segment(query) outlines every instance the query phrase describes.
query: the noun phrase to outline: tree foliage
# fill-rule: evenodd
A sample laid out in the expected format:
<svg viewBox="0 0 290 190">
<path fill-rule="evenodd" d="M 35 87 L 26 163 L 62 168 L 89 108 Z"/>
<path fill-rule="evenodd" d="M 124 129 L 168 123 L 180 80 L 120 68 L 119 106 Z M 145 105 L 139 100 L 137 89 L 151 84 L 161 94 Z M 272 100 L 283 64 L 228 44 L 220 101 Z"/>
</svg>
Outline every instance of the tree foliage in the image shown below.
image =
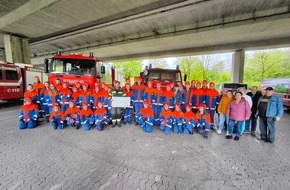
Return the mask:
<svg viewBox="0 0 290 190">
<path fill-rule="evenodd" d="M 133 61 L 118 62 L 114 62 L 113 64 L 116 68 L 117 69 L 121 70 L 123 75 L 123 78 L 128 78 L 126 77 L 132 78 L 136 76 L 139 76 L 142 68 L 142 61 L 140 60 L 131 60 Z"/>
<path fill-rule="evenodd" d="M 216 63 L 214 62 L 214 58 L 210 55 L 206 55 L 204 56 L 200 56 L 184 57 L 179 59 L 180 67 L 181 71 L 188 76 L 188 80 L 196 80 L 201 81 L 205 79 L 209 81 L 213 81 L 217 83 L 225 82 L 229 82 L 230 80 L 230 72 L 225 69 L 225 63 L 224 61 L 220 61 Z"/>
<path fill-rule="evenodd" d="M 245 63 L 244 78 L 244 82 L 249 84 L 252 85 L 259 85 L 260 81 L 267 78 L 274 78 L 289 77 L 290 75 L 290 68 L 289 64 L 290 60 L 290 56 L 288 56 L 289 52 L 290 51 L 286 52 L 282 50 L 266 50 L 262 51 L 258 51 L 256 52 L 252 55 L 246 56 Z"/>
</svg>

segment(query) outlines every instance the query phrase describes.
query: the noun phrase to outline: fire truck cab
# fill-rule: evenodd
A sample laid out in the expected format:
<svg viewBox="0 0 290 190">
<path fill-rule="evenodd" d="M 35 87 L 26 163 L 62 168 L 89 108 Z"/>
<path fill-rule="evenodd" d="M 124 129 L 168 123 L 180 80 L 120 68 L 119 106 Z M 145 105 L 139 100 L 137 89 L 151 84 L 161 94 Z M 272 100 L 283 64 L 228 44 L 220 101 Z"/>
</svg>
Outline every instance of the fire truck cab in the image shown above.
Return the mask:
<svg viewBox="0 0 290 190">
<path fill-rule="evenodd" d="M 91 52 L 90 55 L 85 55 L 77 53 L 67 54 L 63 54 L 59 51 L 50 59 L 45 59 L 44 64 L 45 72 L 48 73 L 48 82 L 54 84 L 56 79 L 60 79 L 63 82 L 67 82 L 71 85 L 75 85 L 77 83 L 82 83 L 80 84 L 87 83 L 92 88 L 96 82 L 100 79 L 105 72 L 105 67 L 101 64 L 101 60 L 93 55 Z"/>
<path fill-rule="evenodd" d="M 0 100 L 5 100 L 12 101 L 21 99 L 24 95 L 24 93 L 28 84 L 32 84 L 34 83 L 33 79 L 34 75 L 39 77 L 41 81 L 45 81 L 47 79 L 45 74 L 44 74 L 42 69 L 38 68 L 36 68 L 31 65 L 20 63 L 0 63 Z"/>
<path fill-rule="evenodd" d="M 144 71 L 140 73 L 141 77 L 146 85 L 149 79 L 153 81 L 153 85 L 155 88 L 156 84 L 156 81 L 160 81 L 161 83 L 162 88 L 165 88 L 167 84 L 181 82 L 181 83 L 183 82 L 181 72 L 179 69 L 178 65 L 176 68 L 177 69 L 170 69 L 156 68 L 152 68 L 151 63 L 148 68 L 147 66 Z M 185 82 L 187 77 L 187 76 L 185 74 L 184 79 Z"/>
</svg>

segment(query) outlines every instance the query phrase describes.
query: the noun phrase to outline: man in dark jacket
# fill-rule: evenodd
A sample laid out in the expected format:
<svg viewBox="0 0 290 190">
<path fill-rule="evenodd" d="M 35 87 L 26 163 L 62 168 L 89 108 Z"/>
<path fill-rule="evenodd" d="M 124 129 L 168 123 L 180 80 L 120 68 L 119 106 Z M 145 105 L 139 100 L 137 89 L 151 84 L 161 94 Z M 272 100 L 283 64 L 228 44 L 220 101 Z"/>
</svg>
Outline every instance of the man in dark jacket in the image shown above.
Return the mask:
<svg viewBox="0 0 290 190">
<path fill-rule="evenodd" d="M 112 125 L 114 128 L 117 124 L 119 128 L 120 127 L 121 127 L 122 112 L 122 108 L 120 107 L 112 107 Z M 119 81 L 115 81 L 113 89 L 109 91 L 109 98 L 112 102 L 113 97 L 125 97 L 126 95 L 125 93 L 120 86 L 120 82 Z"/>
<path fill-rule="evenodd" d="M 254 115 L 256 115 L 258 102 L 259 99 L 262 95 L 260 91 L 258 91 L 258 87 L 256 86 L 252 86 L 251 91 L 252 92 L 248 92 L 247 95 L 249 95 L 252 99 L 252 104 L 253 102 L 251 109 L 252 112 L 250 120 L 251 120 L 251 135 L 254 136 L 255 136 L 256 129 L 257 123 L 257 117 Z"/>
</svg>

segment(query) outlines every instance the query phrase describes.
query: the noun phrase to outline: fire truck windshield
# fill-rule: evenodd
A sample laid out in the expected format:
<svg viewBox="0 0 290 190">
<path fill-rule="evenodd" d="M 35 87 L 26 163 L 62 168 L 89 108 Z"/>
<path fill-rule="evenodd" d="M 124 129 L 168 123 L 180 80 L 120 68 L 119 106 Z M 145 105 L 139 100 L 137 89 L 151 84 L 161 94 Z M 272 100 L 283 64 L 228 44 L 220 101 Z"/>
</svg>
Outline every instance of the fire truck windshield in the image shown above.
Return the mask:
<svg viewBox="0 0 290 190">
<path fill-rule="evenodd" d="M 154 80 L 158 80 L 162 82 L 170 82 L 174 81 L 176 82 L 181 81 L 181 75 L 180 71 L 176 70 L 150 70 L 147 76 L 148 78 L 149 79 Z"/>
<path fill-rule="evenodd" d="M 95 66 L 96 64 L 94 60 L 84 60 L 66 59 L 52 59 L 51 63 L 49 67 L 49 73 L 64 73 L 76 75 L 95 75 Z"/>
</svg>

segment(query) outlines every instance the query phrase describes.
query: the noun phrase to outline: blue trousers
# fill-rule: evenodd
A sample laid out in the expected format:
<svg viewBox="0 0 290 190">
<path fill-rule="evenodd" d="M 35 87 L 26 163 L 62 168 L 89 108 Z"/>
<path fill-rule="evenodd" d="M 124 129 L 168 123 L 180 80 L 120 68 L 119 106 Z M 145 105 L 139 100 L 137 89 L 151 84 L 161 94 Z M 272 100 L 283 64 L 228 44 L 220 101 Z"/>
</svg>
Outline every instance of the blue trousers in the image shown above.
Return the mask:
<svg viewBox="0 0 290 190">
<path fill-rule="evenodd" d="M 198 133 L 204 136 L 204 137 L 208 137 L 210 129 L 210 125 L 209 124 L 201 125 L 203 124 L 200 125 L 197 127 L 198 131 Z"/>
<path fill-rule="evenodd" d="M 63 124 L 60 118 L 57 118 L 52 121 L 50 123 L 51 126 L 58 129 L 63 129 L 63 125 L 61 124 Z"/>
<path fill-rule="evenodd" d="M 66 110 L 67 110 L 68 106 L 68 105 L 69 104 L 61 104 L 60 108 L 61 106 L 61 110 L 64 114 Z"/>
<path fill-rule="evenodd" d="M 135 115 L 135 121 L 139 120 L 137 119 L 140 109 L 143 108 L 143 102 L 134 102 L 133 104 Z"/>
<path fill-rule="evenodd" d="M 67 117 L 66 120 L 68 126 L 73 125 L 71 124 L 76 124 L 80 123 L 80 119 L 78 116 L 77 118 Z"/>
<path fill-rule="evenodd" d="M 81 118 L 81 121 L 80 119 L 82 127 L 84 131 L 86 131 L 90 130 L 91 127 L 94 123 L 94 117 L 89 117 L 91 118 Z"/>
<path fill-rule="evenodd" d="M 154 124 L 156 125 L 160 125 L 160 115 L 162 107 L 162 105 L 152 105 L 153 110 L 154 114 Z"/>
<path fill-rule="evenodd" d="M 131 120 L 132 108 L 125 108 L 124 111 L 124 123 L 131 123 Z"/>
<path fill-rule="evenodd" d="M 153 119 L 152 117 L 148 117 L 144 118 L 141 116 L 139 116 L 138 119 L 138 124 L 143 128 L 145 132 L 150 133 L 153 131 Z"/>
<path fill-rule="evenodd" d="M 35 127 L 35 121 L 34 120 L 30 120 L 27 122 L 20 121 L 19 124 L 19 129 L 24 129 L 28 128 L 31 129 Z"/>
<path fill-rule="evenodd" d="M 221 113 L 219 115 L 219 123 L 218 130 L 221 130 L 221 132 L 224 127 L 224 122 L 226 121 L 227 126 L 229 122 L 229 119 L 226 117 L 227 116 Z"/>
<path fill-rule="evenodd" d="M 170 134 L 171 133 L 172 125 L 173 122 L 171 118 L 170 120 L 168 117 L 166 124 L 165 125 L 163 121 L 162 120 L 160 126 L 160 130 L 164 131 L 165 134 Z"/>
<path fill-rule="evenodd" d="M 209 110 L 210 118 L 210 128 L 212 129 L 214 126 L 214 118 L 216 111 L 217 110 Z"/>
<path fill-rule="evenodd" d="M 233 131 L 235 123 L 237 123 L 237 127 L 236 136 L 239 137 L 241 136 L 242 130 L 242 126 L 244 122 L 245 121 L 237 121 L 230 119 L 229 120 L 228 129 L 228 133 L 229 135 L 233 135 Z"/>
<path fill-rule="evenodd" d="M 183 120 L 180 118 L 174 120 L 173 128 L 173 132 L 176 133 L 183 131 L 182 130 L 182 128 Z"/>
<path fill-rule="evenodd" d="M 186 122 L 184 125 L 183 134 L 188 135 L 188 134 L 192 134 L 193 132 L 193 128 L 196 126 L 194 124 L 190 122 Z"/>
<path fill-rule="evenodd" d="M 101 131 L 105 128 L 104 127 L 107 123 L 107 122 L 106 118 L 101 118 L 101 116 L 100 115 L 96 115 L 95 118 L 95 123 L 96 129 L 97 131 Z"/>
<path fill-rule="evenodd" d="M 259 125 L 261 134 L 260 134 L 262 139 L 268 140 L 272 142 L 276 141 L 275 140 L 275 122 L 274 117 L 269 117 L 263 118 L 265 117 L 260 117 L 259 120 Z"/>
</svg>

